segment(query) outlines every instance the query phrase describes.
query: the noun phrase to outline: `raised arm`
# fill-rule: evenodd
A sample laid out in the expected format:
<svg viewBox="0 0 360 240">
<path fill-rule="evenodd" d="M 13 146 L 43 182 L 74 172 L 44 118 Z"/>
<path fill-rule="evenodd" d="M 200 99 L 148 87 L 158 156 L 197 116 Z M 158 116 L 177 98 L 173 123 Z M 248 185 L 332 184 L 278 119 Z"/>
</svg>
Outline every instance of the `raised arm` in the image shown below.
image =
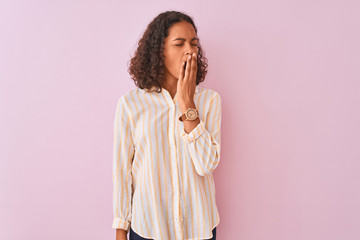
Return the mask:
<svg viewBox="0 0 360 240">
<path fill-rule="evenodd" d="M 181 137 L 187 144 L 192 161 L 196 170 L 198 174 L 202 176 L 212 173 L 218 165 L 220 160 L 221 129 L 221 99 L 219 94 L 216 91 L 213 97 L 212 97 L 209 110 L 206 116 L 206 125 L 201 119 L 200 122 L 191 132 L 187 133 L 182 128 L 180 135 Z"/>
</svg>

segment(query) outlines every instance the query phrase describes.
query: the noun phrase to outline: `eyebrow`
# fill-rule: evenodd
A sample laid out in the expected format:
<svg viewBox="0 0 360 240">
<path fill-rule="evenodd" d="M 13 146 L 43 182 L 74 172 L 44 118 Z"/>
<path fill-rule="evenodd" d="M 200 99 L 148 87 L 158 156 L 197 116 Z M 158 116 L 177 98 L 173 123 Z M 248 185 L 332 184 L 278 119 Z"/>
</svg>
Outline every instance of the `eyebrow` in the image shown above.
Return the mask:
<svg viewBox="0 0 360 240">
<path fill-rule="evenodd" d="M 187 40 L 184 38 L 177 38 L 172 41 L 180 40 L 185 41 Z M 195 40 L 199 40 L 200 39 L 196 37 L 191 40 L 191 41 Z"/>
</svg>

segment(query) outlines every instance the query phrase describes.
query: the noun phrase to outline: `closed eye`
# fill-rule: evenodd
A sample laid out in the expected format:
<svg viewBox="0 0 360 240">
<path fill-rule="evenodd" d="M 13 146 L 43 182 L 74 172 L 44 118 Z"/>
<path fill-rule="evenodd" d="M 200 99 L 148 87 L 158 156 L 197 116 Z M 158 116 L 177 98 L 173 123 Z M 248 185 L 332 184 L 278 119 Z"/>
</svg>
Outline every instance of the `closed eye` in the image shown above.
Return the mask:
<svg viewBox="0 0 360 240">
<path fill-rule="evenodd" d="M 184 44 L 178 44 L 175 46 L 182 46 Z M 196 44 L 191 44 L 191 45 L 195 46 L 199 46 Z"/>
</svg>

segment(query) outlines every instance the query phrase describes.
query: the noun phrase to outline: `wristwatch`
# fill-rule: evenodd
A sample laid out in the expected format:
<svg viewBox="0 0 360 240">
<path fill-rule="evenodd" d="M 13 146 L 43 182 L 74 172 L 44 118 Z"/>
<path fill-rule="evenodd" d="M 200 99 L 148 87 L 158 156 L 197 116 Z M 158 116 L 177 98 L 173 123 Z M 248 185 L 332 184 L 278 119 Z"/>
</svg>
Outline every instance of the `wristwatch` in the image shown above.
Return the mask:
<svg viewBox="0 0 360 240">
<path fill-rule="evenodd" d="M 179 118 L 180 121 L 188 120 L 190 121 L 194 121 L 197 117 L 198 119 L 199 114 L 198 110 L 193 108 L 188 108 Z"/>
</svg>

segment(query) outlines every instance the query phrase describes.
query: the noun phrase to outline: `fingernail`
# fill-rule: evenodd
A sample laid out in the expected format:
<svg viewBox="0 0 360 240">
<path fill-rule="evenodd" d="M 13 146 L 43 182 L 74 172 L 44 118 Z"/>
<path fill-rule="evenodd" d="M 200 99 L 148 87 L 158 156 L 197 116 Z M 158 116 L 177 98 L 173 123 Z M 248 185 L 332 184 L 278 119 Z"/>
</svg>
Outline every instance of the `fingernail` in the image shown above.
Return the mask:
<svg viewBox="0 0 360 240">
<path fill-rule="evenodd" d="M 188 59 L 191 59 L 191 55 L 190 56 L 189 54 Z"/>
<path fill-rule="evenodd" d="M 193 57 L 196 57 L 196 53 L 193 53 Z"/>
</svg>

